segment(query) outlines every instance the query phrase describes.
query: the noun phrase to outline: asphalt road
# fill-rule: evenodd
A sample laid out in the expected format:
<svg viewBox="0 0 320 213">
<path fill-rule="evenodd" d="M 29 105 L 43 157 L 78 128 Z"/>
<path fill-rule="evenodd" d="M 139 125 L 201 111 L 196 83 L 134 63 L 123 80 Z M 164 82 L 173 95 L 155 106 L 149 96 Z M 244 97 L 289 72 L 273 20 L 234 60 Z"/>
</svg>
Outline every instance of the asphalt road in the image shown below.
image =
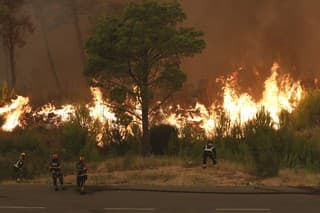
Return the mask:
<svg viewBox="0 0 320 213">
<path fill-rule="evenodd" d="M 202 190 L 194 188 L 186 190 L 170 188 L 142 188 L 124 187 L 120 188 L 110 187 L 96 187 L 92 186 L 88 187 L 88 193 L 81 195 L 75 190 L 73 186 L 68 186 L 66 190 L 57 192 L 53 191 L 52 187 L 44 185 L 0 185 L 0 212 L 6 213 L 21 212 L 30 212 L 34 213 L 51 212 L 57 213 L 68 212 L 75 212 L 79 213 L 86 212 L 92 213 L 113 212 L 202 212 L 232 213 L 241 212 L 259 213 L 263 212 L 296 213 L 320 213 L 320 195 L 317 191 L 303 190 L 265 190 L 261 189 L 257 190 L 250 188 L 222 187 L 214 189 L 200 191 Z"/>
</svg>

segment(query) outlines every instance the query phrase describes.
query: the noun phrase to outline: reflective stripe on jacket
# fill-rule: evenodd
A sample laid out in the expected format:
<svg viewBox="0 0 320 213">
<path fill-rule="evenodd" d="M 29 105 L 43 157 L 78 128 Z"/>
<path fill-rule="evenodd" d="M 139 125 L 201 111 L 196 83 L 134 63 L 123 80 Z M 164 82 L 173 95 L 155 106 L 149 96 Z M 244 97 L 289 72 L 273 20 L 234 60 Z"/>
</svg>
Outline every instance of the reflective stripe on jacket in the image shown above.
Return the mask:
<svg viewBox="0 0 320 213">
<path fill-rule="evenodd" d="M 14 164 L 14 167 L 19 169 L 22 168 L 23 164 L 24 166 L 24 162 L 23 161 L 19 159 L 20 160 L 16 160 L 18 161 Z"/>
<path fill-rule="evenodd" d="M 210 148 L 206 146 L 205 147 L 204 151 L 207 151 L 212 152 L 214 148 L 215 147 L 210 147 Z"/>
<path fill-rule="evenodd" d="M 210 143 L 206 145 L 204 149 L 204 151 L 210 152 L 214 152 L 213 151 L 215 148 L 212 143 Z"/>
<path fill-rule="evenodd" d="M 53 173 L 60 172 L 61 171 L 60 164 L 58 160 L 52 160 L 50 163 L 50 171 Z"/>
</svg>

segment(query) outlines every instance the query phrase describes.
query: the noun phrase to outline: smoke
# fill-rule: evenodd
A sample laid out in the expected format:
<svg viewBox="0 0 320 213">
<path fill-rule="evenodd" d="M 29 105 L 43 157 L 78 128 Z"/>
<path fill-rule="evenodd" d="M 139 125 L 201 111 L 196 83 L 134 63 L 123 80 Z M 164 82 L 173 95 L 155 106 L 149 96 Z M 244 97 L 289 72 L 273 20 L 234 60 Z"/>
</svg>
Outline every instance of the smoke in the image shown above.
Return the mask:
<svg viewBox="0 0 320 213">
<path fill-rule="evenodd" d="M 216 0 L 203 0 L 199 1 L 187 0 L 183 0 L 182 4 L 188 15 L 188 19 L 187 24 L 197 27 L 204 31 L 207 44 L 206 50 L 199 56 L 194 59 L 186 60 L 185 67 L 189 73 L 190 78 L 195 79 L 220 76 L 219 75 L 232 72 L 239 67 L 242 67 L 243 72 L 251 72 L 258 71 L 264 76 L 268 75 L 270 67 L 274 61 L 279 62 L 284 71 L 288 71 L 297 78 L 307 81 L 318 75 L 320 66 L 318 56 L 320 49 L 320 28 L 318 27 L 320 1 L 316 0 Z M 191 70 L 197 70 L 193 73 Z"/>
<path fill-rule="evenodd" d="M 188 18 L 185 24 L 196 28 L 205 32 L 205 38 L 207 46 L 203 53 L 184 61 L 183 66 L 188 75 L 189 82 L 196 83 L 205 78 L 209 86 L 216 87 L 215 82 L 216 77 L 237 71 L 241 82 L 247 87 L 255 91 L 262 91 L 263 82 L 270 73 L 270 68 L 275 60 L 279 63 L 283 72 L 288 72 L 304 82 L 311 82 L 314 77 L 318 77 L 320 66 L 318 55 L 320 51 L 320 30 L 318 26 L 320 1 L 314 0 L 180 0 L 187 14 Z M 27 45 L 23 48 L 18 50 L 17 57 L 17 75 L 18 93 L 31 96 L 31 100 L 37 99 L 45 101 L 59 97 L 78 99 L 89 96 L 89 89 L 82 74 L 83 66 L 78 39 L 82 35 L 84 40 L 90 32 L 91 27 L 87 17 L 97 14 L 97 9 L 110 10 L 110 2 L 120 2 L 113 0 L 30 0 L 25 10 L 31 14 L 36 29 L 35 33 L 27 37 Z M 8 67 L 4 53 L 1 48 L 0 58 L 0 81 L 6 80 Z M 74 20 L 70 3 L 75 2 L 77 6 L 80 35 Z M 61 91 L 57 91 L 57 87 L 53 74 L 53 69 L 61 82 Z M 210 97 L 210 88 L 205 95 Z M 116 3 L 113 7 L 117 10 Z M 101 4 L 107 5 L 101 8 Z"/>
</svg>

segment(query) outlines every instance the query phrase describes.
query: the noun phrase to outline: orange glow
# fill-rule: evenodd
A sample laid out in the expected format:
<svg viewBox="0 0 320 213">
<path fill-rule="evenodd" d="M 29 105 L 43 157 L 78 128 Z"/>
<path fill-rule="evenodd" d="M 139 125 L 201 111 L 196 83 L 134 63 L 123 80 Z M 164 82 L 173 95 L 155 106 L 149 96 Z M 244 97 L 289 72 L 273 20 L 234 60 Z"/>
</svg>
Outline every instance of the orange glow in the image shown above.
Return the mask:
<svg viewBox="0 0 320 213">
<path fill-rule="evenodd" d="M 271 69 L 271 74 L 264 83 L 264 88 L 262 100 L 256 101 L 247 93 L 243 93 L 239 94 L 236 82 L 237 77 L 234 73 L 226 79 L 223 91 L 223 101 L 222 106 L 223 112 L 231 122 L 231 126 L 239 124 L 242 125 L 254 118 L 257 112 L 263 108 L 265 110 L 269 113 L 272 119 L 275 124 L 274 128 L 279 128 L 279 116 L 282 110 L 286 110 L 290 113 L 296 108 L 303 96 L 304 92 L 300 82 L 295 82 L 288 76 L 278 76 L 279 65 L 276 62 Z M 213 105 L 207 108 L 198 102 L 195 106 L 188 109 L 182 114 L 173 113 L 169 114 L 165 114 L 163 122 L 175 126 L 180 130 L 184 128 L 188 124 L 195 124 L 200 123 L 198 126 L 202 128 L 208 137 L 211 137 L 215 135 L 215 128 L 217 123 L 219 123 L 218 110 L 215 110 L 221 107 Z M 185 113 L 185 112 L 198 112 L 196 113 Z"/>
<path fill-rule="evenodd" d="M 270 113 L 272 119 L 275 124 L 274 128 L 279 128 L 279 116 L 282 110 L 286 110 L 290 113 L 295 109 L 304 95 L 304 91 L 300 83 L 292 80 L 289 75 L 283 76 L 279 76 L 278 72 L 279 66 L 276 62 L 271 69 L 271 73 L 264 83 L 264 89 L 261 100 L 255 101 L 251 95 L 247 93 L 238 93 L 239 89 L 236 82 L 239 74 L 235 72 L 225 79 L 222 89 L 223 93 L 223 99 L 220 105 L 213 104 L 208 107 L 200 103 L 196 103 L 194 107 L 183 108 L 179 105 L 166 108 L 160 108 L 159 112 L 162 118 L 158 123 L 168 124 L 176 127 L 181 132 L 187 125 L 196 126 L 202 130 L 207 137 L 214 137 L 216 126 L 219 122 L 219 115 L 224 114 L 230 121 L 230 126 L 238 124 L 242 125 L 251 119 L 253 119 L 258 111 L 263 108 Z M 90 88 L 93 98 L 92 102 L 86 105 L 92 122 L 98 121 L 100 125 L 99 130 L 92 130 L 96 136 L 96 140 L 99 146 L 103 146 L 103 141 L 104 133 L 112 128 L 118 129 L 121 134 L 125 132 L 133 135 L 132 126 L 124 127 L 116 123 L 118 120 L 112 109 L 109 101 L 103 98 L 103 94 L 100 88 Z M 23 117 L 25 113 L 31 112 L 31 108 L 29 105 L 29 97 L 19 96 L 9 104 L 0 108 L 0 115 L 4 117 L 5 121 L 1 129 L 4 131 L 11 131 L 18 126 L 23 126 L 20 121 Z M 32 115 L 41 117 L 43 121 L 49 121 L 57 126 L 69 121 L 75 114 L 77 106 L 73 105 L 64 105 L 59 108 L 52 104 L 46 104 L 40 110 L 32 112 Z M 141 117 L 141 107 L 137 100 L 129 100 L 127 102 L 136 106 L 133 112 Z M 135 115 L 132 122 L 141 126 L 141 122 Z"/>
<path fill-rule="evenodd" d="M 29 98 L 20 96 L 13 100 L 11 100 L 11 104 L 6 105 L 0 108 L 0 115 L 4 117 L 5 121 L 2 127 L 0 128 L 4 131 L 11 131 L 18 126 L 21 126 L 20 118 L 24 113 L 29 112 L 31 111 L 31 107 L 28 105 L 29 101 Z"/>
</svg>

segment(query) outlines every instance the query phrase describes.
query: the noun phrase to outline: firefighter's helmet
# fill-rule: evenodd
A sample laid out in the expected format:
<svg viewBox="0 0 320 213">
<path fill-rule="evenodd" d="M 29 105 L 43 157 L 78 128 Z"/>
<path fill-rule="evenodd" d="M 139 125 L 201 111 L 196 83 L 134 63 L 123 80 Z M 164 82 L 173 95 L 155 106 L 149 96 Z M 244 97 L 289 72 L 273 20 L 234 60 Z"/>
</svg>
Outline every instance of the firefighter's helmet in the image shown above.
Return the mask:
<svg viewBox="0 0 320 213">
<path fill-rule="evenodd" d="M 58 158 L 58 154 L 52 154 L 52 158 L 53 160 L 57 160 Z"/>
</svg>

